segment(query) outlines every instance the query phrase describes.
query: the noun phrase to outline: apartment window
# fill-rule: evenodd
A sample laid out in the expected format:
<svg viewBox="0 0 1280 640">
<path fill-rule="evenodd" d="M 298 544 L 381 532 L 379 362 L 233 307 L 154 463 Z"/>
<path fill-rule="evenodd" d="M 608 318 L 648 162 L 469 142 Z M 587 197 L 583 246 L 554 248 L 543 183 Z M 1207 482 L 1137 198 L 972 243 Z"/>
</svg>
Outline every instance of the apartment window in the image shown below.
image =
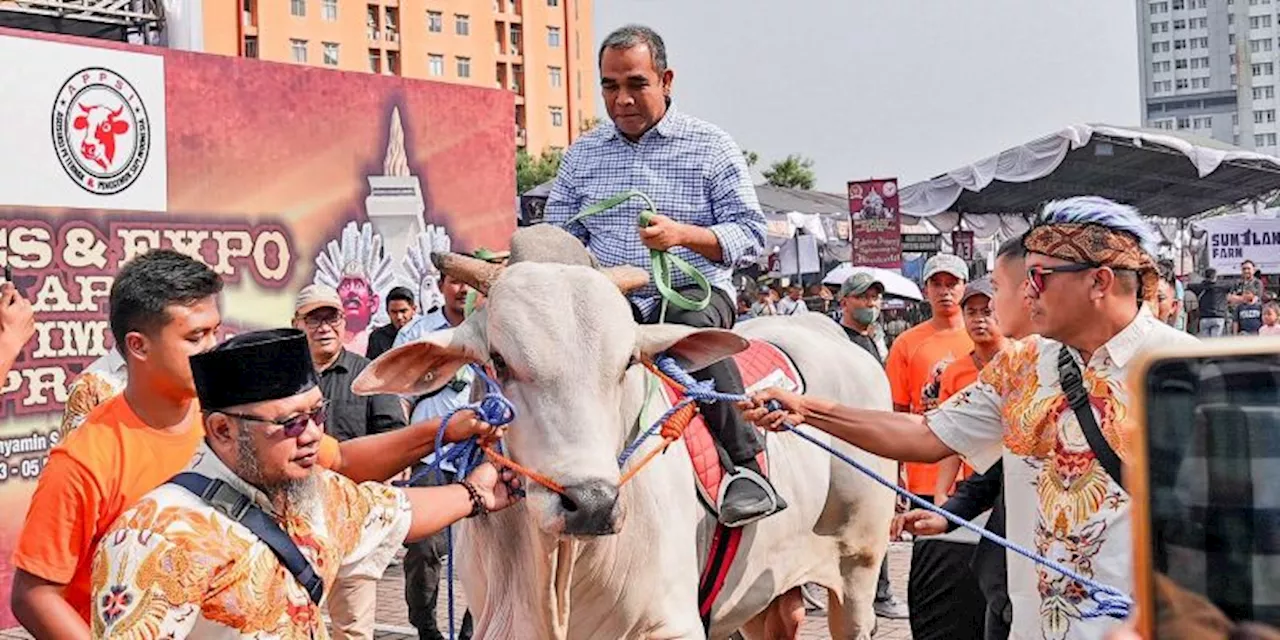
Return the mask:
<svg viewBox="0 0 1280 640">
<path fill-rule="evenodd" d="M 471 58 L 467 57 L 457 57 L 456 62 L 458 78 L 471 78 Z"/>
<path fill-rule="evenodd" d="M 1187 24 L 1186 20 L 1179 19 L 1173 21 L 1173 26 L 1174 30 L 1184 30 L 1187 28 Z"/>
<path fill-rule="evenodd" d="M 559 27 L 548 27 L 548 46 L 555 48 L 560 46 L 561 42 L 561 32 Z"/>
<path fill-rule="evenodd" d="M 337 43 L 323 42 L 322 46 L 323 64 L 327 66 L 338 66 L 339 62 L 339 46 Z"/>
<path fill-rule="evenodd" d="M 368 54 L 369 72 L 377 74 L 381 73 L 381 52 L 377 49 L 369 49 Z"/>
<path fill-rule="evenodd" d="M 510 31 L 509 38 L 512 55 L 520 55 L 522 44 L 522 29 L 520 24 L 512 24 L 510 27 Z"/>
<path fill-rule="evenodd" d="M 1166 13 L 1169 9 L 1169 2 L 1151 2 L 1149 5 L 1149 11 L 1151 14 Z"/>
<path fill-rule="evenodd" d="M 1265 15 L 1251 16 L 1249 19 L 1251 29 L 1268 28 L 1271 26 L 1272 15 L 1267 14 Z"/>
<path fill-rule="evenodd" d="M 1173 0 L 1173 9 L 1178 10 L 1182 10 L 1185 4 L 1184 0 Z"/>
<path fill-rule="evenodd" d="M 1182 50 L 1187 48 L 1187 40 L 1175 40 L 1173 49 L 1178 50 Z"/>
<path fill-rule="evenodd" d="M 1193 124 L 1192 122 L 1193 129 L 1211 129 L 1212 127 L 1211 117 L 1197 117 L 1193 119 Z"/>
<path fill-rule="evenodd" d="M 1176 59 L 1174 67 L 1176 69 L 1184 69 L 1188 68 L 1188 59 Z"/>
<path fill-rule="evenodd" d="M 290 39 L 292 60 L 299 63 L 307 63 L 307 47 L 308 43 L 306 40 L 294 39 Z"/>
<path fill-rule="evenodd" d="M 1277 133 L 1267 133 L 1265 134 L 1255 134 L 1254 139 L 1255 147 L 1269 147 L 1276 146 L 1277 138 Z"/>
<path fill-rule="evenodd" d="M 306 4 L 305 0 L 291 0 L 291 15 L 298 17 L 306 17 Z"/>
<path fill-rule="evenodd" d="M 561 127 L 564 123 L 564 118 L 563 109 L 560 107 L 550 107 L 551 122 L 553 127 Z"/>
<path fill-rule="evenodd" d="M 1238 126 L 1239 122 L 1239 118 L 1238 113 L 1233 113 L 1232 116 L 1232 123 L 1233 127 Z"/>
<path fill-rule="evenodd" d="M 1190 129 L 1190 119 L 1187 117 L 1179 117 L 1177 120 L 1177 129 Z"/>
<path fill-rule="evenodd" d="M 436 77 L 440 77 L 444 75 L 444 56 L 440 54 L 429 54 L 428 57 L 429 75 Z"/>
<path fill-rule="evenodd" d="M 1194 29 L 1198 29 L 1207 28 L 1207 18 L 1201 17 L 1203 18 L 1192 18 L 1189 22 L 1190 27 Z"/>
<path fill-rule="evenodd" d="M 1257 76 L 1269 76 L 1274 74 L 1274 63 L 1270 62 L 1266 62 L 1264 63 L 1253 63 L 1251 66 L 1252 75 Z"/>
<path fill-rule="evenodd" d="M 1167 53 L 1170 49 L 1170 45 L 1168 41 L 1163 41 L 1159 42 L 1152 42 L 1152 53 Z"/>
<path fill-rule="evenodd" d="M 1168 119 L 1158 120 L 1152 122 L 1151 126 L 1157 129 L 1163 129 L 1167 130 L 1172 129 L 1174 125 L 1173 121 Z"/>
<path fill-rule="evenodd" d="M 1257 39 L 1249 41 L 1249 48 L 1252 53 L 1266 52 L 1272 50 L 1272 40 L 1268 38 L 1269 39 Z"/>
<path fill-rule="evenodd" d="M 1253 95 L 1253 99 L 1258 100 L 1267 99 L 1271 99 L 1275 97 L 1275 90 L 1274 86 L 1257 86 L 1252 88 Z"/>
<path fill-rule="evenodd" d="M 1207 7 L 1207 0 L 1191 0 L 1190 5 L 1189 5 L 1191 9 L 1203 9 Z"/>
<path fill-rule="evenodd" d="M 1233 25 L 1234 23 L 1234 13 L 1229 13 L 1227 17 L 1228 17 L 1228 25 Z"/>
<path fill-rule="evenodd" d="M 387 59 L 387 67 L 388 73 L 397 76 L 401 74 L 400 61 L 400 52 L 396 51 L 386 51 Z"/>
<path fill-rule="evenodd" d="M 548 68 L 549 73 L 550 85 L 557 88 L 562 87 L 562 68 L 553 66 Z"/>
<path fill-rule="evenodd" d="M 1184 78 L 1180 78 L 1175 80 L 1175 88 L 1180 90 L 1189 88 L 1189 80 Z"/>
<path fill-rule="evenodd" d="M 427 15 L 428 31 L 432 33 L 441 33 L 443 30 L 443 15 L 441 12 L 429 11 L 428 10 Z"/>
<path fill-rule="evenodd" d="M 244 56 L 247 58 L 253 58 L 255 59 L 259 57 L 259 44 L 257 36 L 245 36 L 244 41 Z"/>
<path fill-rule="evenodd" d="M 391 41 L 396 41 L 398 38 L 398 25 L 399 21 L 398 8 L 388 7 L 385 10 L 385 17 L 384 22 L 386 33 L 386 38 Z"/>
<path fill-rule="evenodd" d="M 455 17 L 455 30 L 457 35 L 464 36 L 468 36 L 470 32 L 469 25 L 469 15 L 456 14 Z"/>
<path fill-rule="evenodd" d="M 337 21 L 338 17 L 338 11 L 337 0 L 323 0 L 322 5 L 322 19 L 331 22 Z"/>
<path fill-rule="evenodd" d="M 1257 110 L 1253 111 L 1253 118 L 1255 124 L 1271 123 L 1275 122 L 1276 111 L 1273 109 L 1267 109 L 1265 110 Z"/>
<path fill-rule="evenodd" d="M 1168 22 L 1153 22 L 1150 26 L 1152 35 L 1157 34 L 1164 32 L 1167 32 Z"/>
<path fill-rule="evenodd" d="M 1209 89 L 1209 78 L 1206 77 L 1202 78 L 1191 78 L 1191 89 Z"/>
</svg>

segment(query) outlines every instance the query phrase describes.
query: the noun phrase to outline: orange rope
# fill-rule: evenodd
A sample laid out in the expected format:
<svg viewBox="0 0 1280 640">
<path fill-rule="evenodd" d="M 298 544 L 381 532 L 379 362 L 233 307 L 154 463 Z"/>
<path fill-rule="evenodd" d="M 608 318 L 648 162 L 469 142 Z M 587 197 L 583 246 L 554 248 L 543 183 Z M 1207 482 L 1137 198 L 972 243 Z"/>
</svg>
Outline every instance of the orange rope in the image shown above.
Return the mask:
<svg viewBox="0 0 1280 640">
<path fill-rule="evenodd" d="M 680 438 L 687 427 L 699 411 L 696 404 L 690 403 L 682 407 L 670 416 L 662 426 L 660 432 L 665 443 L 661 446 L 656 447 L 643 457 L 640 462 L 624 473 L 619 482 L 619 487 L 623 486 L 659 454 L 665 452 L 669 444 Z"/>
<path fill-rule="evenodd" d="M 516 472 L 525 476 L 557 494 L 563 494 L 565 490 L 563 486 L 550 478 L 526 467 L 497 452 L 494 448 L 488 445 L 481 445 L 482 449 L 491 460 Z"/>
</svg>

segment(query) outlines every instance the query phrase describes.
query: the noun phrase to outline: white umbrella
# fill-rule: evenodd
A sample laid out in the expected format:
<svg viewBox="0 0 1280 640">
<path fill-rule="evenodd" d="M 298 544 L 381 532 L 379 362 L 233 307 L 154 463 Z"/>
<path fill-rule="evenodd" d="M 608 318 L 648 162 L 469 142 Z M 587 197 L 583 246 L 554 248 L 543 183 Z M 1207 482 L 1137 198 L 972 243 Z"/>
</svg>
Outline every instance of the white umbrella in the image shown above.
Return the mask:
<svg viewBox="0 0 1280 640">
<path fill-rule="evenodd" d="M 823 284 L 840 285 L 851 276 L 857 273 L 869 273 L 878 281 L 885 285 L 885 294 L 919 301 L 924 299 L 918 286 L 907 278 L 896 272 L 881 268 L 856 266 L 846 262 L 841 264 L 829 272 L 823 279 Z"/>
</svg>

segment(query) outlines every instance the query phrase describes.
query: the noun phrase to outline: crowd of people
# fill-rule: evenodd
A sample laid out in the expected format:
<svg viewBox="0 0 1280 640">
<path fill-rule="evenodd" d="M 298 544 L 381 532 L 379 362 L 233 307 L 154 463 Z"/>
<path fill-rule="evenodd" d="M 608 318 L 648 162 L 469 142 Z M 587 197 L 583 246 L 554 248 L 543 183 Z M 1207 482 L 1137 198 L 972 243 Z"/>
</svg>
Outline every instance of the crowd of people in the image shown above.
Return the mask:
<svg viewBox="0 0 1280 640">
<path fill-rule="evenodd" d="M 894 409 L 874 412 L 769 388 L 738 407 L 719 402 L 700 405 L 729 475 L 714 512 L 725 527 L 742 527 L 788 508 L 756 462 L 763 443 L 757 428 L 804 422 L 877 455 L 903 462 L 900 481 L 909 491 L 1029 548 L 1065 550 L 1056 557 L 1079 574 L 1129 592 L 1133 583 L 1129 498 L 1120 480 L 1130 367 L 1143 348 L 1227 333 L 1277 334 L 1277 305 L 1249 261 L 1236 282 L 1220 282 L 1215 273 L 1185 283 L 1157 261 L 1154 233 L 1134 209 L 1102 198 L 1078 197 L 1046 204 L 1030 231 L 1001 245 L 991 277 L 972 279 L 966 262 L 945 253 L 929 259 L 922 274 L 928 319 L 884 313 L 885 283 L 858 273 L 836 288 L 735 290 L 732 268 L 762 251 L 765 225 L 742 153 L 726 132 L 675 109 L 665 45 L 650 28 L 627 26 L 608 35 L 598 53 L 604 98 L 612 123 L 585 134 L 567 151 L 547 205 L 546 220 L 571 231 L 603 266 L 649 266 L 650 252 L 678 251 L 712 286 L 706 293 L 685 273 L 669 285 L 683 296 L 711 296 L 704 308 L 667 308 L 653 283 L 629 295 L 636 322 L 725 328 L 756 317 L 825 313 L 885 368 Z M 475 380 L 467 367 L 434 392 L 413 398 L 353 395 L 350 383 L 381 353 L 460 323 L 479 302 L 465 284 L 443 277 L 444 307 L 420 314 L 410 290 L 392 291 L 385 304 L 392 323 L 371 333 L 363 355 L 342 346 L 346 319 L 338 292 L 320 284 L 301 289 L 288 328 L 245 333 L 219 344 L 221 278 L 204 264 L 172 250 L 157 249 L 131 260 L 116 276 L 109 298 L 109 323 L 116 350 L 74 380 L 62 425 L 65 437 L 49 456 L 17 544 L 12 606 L 20 622 L 38 639 L 74 639 L 144 630 L 148 637 L 252 637 L 263 629 L 284 637 L 324 637 L 322 604 L 338 638 L 373 638 L 377 578 L 405 543 L 406 603 L 420 639 L 439 639 L 434 615 L 445 525 L 506 507 L 519 500 L 519 479 L 487 463 L 464 477 L 414 473 L 433 460 L 437 432 L 446 443 L 502 435 L 466 410 L 441 419 L 470 400 Z M 905 605 L 893 597 L 883 561 L 874 607 L 880 616 L 909 618 L 915 639 L 1099 638 L 1117 623 L 1088 615 L 1080 584 L 952 527 L 930 511 L 902 510 L 892 529 L 915 537 Z M 9 283 L 0 285 L 0 373 L 11 365 L 34 331 L 32 307 Z M 622 208 L 586 219 L 577 216 L 594 198 L 631 189 L 645 190 L 660 210 L 637 229 L 635 211 Z M 740 372 L 725 360 L 693 374 L 727 393 L 744 393 Z M 407 471 L 424 486 L 392 487 Z M 633 162 L 647 163 L 644 171 L 610 171 Z"/>
</svg>

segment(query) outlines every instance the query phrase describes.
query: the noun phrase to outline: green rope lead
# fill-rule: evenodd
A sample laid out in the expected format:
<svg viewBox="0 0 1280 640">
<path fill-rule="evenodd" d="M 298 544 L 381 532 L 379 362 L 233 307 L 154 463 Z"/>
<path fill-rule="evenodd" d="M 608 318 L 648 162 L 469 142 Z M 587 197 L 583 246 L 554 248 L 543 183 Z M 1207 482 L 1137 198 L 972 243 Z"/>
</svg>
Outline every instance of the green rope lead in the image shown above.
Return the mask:
<svg viewBox="0 0 1280 640">
<path fill-rule="evenodd" d="M 712 292 L 708 279 L 689 262 L 667 251 L 650 249 L 651 265 L 654 284 L 663 300 L 659 320 L 664 323 L 668 303 L 686 311 L 700 311 L 706 308 L 710 303 Z M 637 221 L 639 227 L 650 226 L 653 216 L 657 215 L 656 206 L 648 196 L 639 190 L 632 189 L 587 207 L 567 221 L 565 226 L 609 210 L 635 197 L 642 199 L 648 207 L 640 212 Z M 672 266 L 692 280 L 694 284 L 704 294 L 698 299 L 687 298 L 672 287 L 673 275 Z"/>
</svg>

